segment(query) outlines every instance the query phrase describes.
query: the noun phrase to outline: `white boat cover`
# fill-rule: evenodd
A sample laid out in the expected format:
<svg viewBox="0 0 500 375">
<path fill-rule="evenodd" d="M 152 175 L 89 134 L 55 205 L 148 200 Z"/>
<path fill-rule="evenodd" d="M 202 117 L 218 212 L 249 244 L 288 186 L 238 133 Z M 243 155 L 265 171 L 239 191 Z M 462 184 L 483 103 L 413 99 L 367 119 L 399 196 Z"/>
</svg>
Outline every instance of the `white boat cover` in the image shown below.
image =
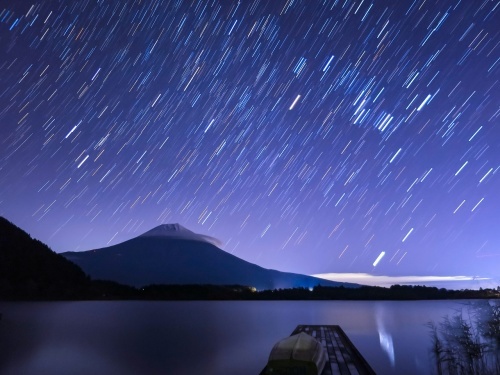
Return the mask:
<svg viewBox="0 0 500 375">
<path fill-rule="evenodd" d="M 287 373 L 279 369 L 299 367 L 304 368 L 306 374 L 320 375 L 327 361 L 327 353 L 318 340 L 304 332 L 301 333 L 288 337 L 276 343 L 273 348 L 270 354 L 267 368 L 272 371 L 267 373 Z"/>
</svg>

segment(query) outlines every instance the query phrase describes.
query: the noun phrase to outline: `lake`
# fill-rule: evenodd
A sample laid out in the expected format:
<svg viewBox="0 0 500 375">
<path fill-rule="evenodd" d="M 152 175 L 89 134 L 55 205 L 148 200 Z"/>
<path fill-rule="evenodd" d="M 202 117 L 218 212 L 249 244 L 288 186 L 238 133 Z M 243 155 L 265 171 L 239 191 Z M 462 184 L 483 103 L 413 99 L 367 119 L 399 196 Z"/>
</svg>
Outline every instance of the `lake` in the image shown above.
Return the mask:
<svg viewBox="0 0 500 375">
<path fill-rule="evenodd" d="M 258 374 L 266 364 L 269 353 L 275 342 L 287 336 L 300 324 L 339 324 L 357 348 L 378 374 L 429 374 L 434 372 L 429 351 L 431 343 L 429 331 L 425 324 L 431 321 L 439 322 L 443 316 L 453 314 L 455 309 L 461 309 L 466 301 L 228 301 L 221 302 L 207 301 L 178 302 L 165 301 L 88 301 L 82 302 L 34 302 L 12 303 L 0 302 L 0 312 L 4 314 L 0 324 L 0 373 L 4 375 L 49 375 L 177 374 Z"/>
</svg>

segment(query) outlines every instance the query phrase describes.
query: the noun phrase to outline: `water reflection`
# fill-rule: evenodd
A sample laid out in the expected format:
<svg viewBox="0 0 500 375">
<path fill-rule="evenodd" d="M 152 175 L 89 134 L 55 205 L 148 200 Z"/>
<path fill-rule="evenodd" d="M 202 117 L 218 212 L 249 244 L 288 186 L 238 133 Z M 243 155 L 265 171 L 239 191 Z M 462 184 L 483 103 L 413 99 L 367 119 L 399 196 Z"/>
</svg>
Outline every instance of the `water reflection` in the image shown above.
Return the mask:
<svg viewBox="0 0 500 375">
<path fill-rule="evenodd" d="M 77 374 L 109 375 L 150 374 L 199 374 L 210 375 L 227 374 L 250 375 L 259 373 L 267 361 L 270 350 L 276 341 L 290 334 L 298 324 L 339 324 L 378 375 L 432 373 L 429 351 L 430 342 L 425 324 L 432 320 L 437 321 L 457 304 L 449 301 L 428 302 L 310 301 L 233 302 L 84 302 L 62 303 L 0 303 L 3 318 L 0 322 L 0 371 L 1 375 Z"/>
<path fill-rule="evenodd" d="M 385 308 L 381 303 L 376 305 L 375 313 L 378 332 L 381 349 L 387 354 L 390 361 L 392 367 L 395 367 L 395 355 L 393 341 L 391 334 L 387 332 L 385 325 L 385 321 L 387 320 L 387 312 Z"/>
</svg>

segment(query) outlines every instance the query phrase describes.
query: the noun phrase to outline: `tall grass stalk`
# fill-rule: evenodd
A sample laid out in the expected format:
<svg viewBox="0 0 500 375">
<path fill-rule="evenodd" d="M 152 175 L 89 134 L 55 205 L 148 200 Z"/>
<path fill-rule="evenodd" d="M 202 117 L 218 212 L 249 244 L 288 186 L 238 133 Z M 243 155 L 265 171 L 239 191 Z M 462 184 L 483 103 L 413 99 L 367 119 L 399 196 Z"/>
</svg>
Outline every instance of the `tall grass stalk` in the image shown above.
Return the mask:
<svg viewBox="0 0 500 375">
<path fill-rule="evenodd" d="M 437 375 L 500 375 L 500 303 L 493 301 L 480 301 L 466 304 L 464 308 L 457 310 L 452 316 L 445 316 L 439 324 L 432 322 L 428 323 L 432 340 L 432 347 L 431 351 L 435 361 Z"/>
</svg>

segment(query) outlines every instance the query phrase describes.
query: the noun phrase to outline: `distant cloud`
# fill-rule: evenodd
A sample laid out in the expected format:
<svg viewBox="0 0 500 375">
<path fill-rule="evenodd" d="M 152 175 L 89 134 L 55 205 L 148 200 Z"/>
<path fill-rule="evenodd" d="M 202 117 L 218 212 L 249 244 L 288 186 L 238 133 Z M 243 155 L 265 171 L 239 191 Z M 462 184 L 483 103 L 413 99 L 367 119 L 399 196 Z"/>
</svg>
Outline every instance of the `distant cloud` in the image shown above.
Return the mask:
<svg viewBox="0 0 500 375">
<path fill-rule="evenodd" d="M 366 285 L 388 287 L 395 284 L 406 285 L 421 285 L 441 287 L 452 289 L 463 289 L 461 288 L 477 289 L 480 287 L 495 287 L 493 280 L 485 277 L 465 276 L 386 276 L 372 275 L 365 273 L 327 273 L 323 274 L 316 274 L 311 276 L 333 281 L 356 283 Z"/>
<path fill-rule="evenodd" d="M 222 248 L 224 244 L 223 241 L 220 240 L 214 237 L 213 237 L 206 235 L 199 234 L 198 236 L 203 240 L 206 242 L 208 242 L 220 248 Z"/>
</svg>

